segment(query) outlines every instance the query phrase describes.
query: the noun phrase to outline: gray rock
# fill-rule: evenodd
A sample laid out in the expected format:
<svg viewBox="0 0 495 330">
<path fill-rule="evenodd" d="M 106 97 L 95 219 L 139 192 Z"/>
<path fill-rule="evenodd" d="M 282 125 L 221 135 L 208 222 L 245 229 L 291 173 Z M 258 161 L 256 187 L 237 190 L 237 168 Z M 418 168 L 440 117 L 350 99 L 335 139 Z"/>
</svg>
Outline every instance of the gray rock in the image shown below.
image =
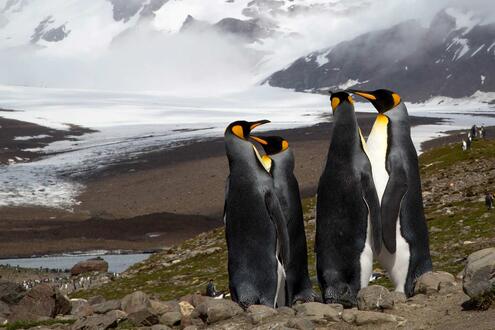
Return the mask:
<svg viewBox="0 0 495 330">
<path fill-rule="evenodd" d="M 365 325 L 380 325 L 388 323 L 403 323 L 404 319 L 400 317 L 393 315 L 380 312 L 368 311 L 362 311 L 354 309 L 349 309 L 343 311 L 342 318 L 347 323 L 358 325 L 358 326 Z"/>
<path fill-rule="evenodd" d="M 293 330 L 286 326 L 286 322 L 282 321 L 275 321 L 267 323 L 266 323 L 250 328 L 253 330 Z M 234 330 L 240 328 L 237 326 L 233 325 L 230 327 L 224 327 L 225 330 L 229 329 L 230 330 Z"/>
<path fill-rule="evenodd" d="M 121 301 L 121 306 L 122 310 L 129 314 L 151 307 L 151 303 L 149 297 L 145 293 L 140 291 L 137 291 L 124 297 Z"/>
<path fill-rule="evenodd" d="M 172 311 L 170 312 L 166 312 L 161 315 L 159 319 L 161 323 L 165 324 L 168 326 L 177 326 L 181 323 L 182 315 L 179 311 Z"/>
<path fill-rule="evenodd" d="M 151 326 L 159 323 L 159 318 L 155 311 L 151 308 L 145 308 L 134 312 L 127 315 L 127 317 L 134 325 L 141 326 Z"/>
<path fill-rule="evenodd" d="M 17 303 L 23 298 L 27 291 L 20 285 L 16 283 L 4 280 L 0 280 L 0 300 L 9 305 L 12 305 Z"/>
<path fill-rule="evenodd" d="M 393 297 L 389 291 L 389 290 L 382 286 L 376 285 L 371 285 L 360 290 L 357 295 L 357 302 L 359 310 L 364 310 L 369 311 L 376 310 L 381 311 L 385 309 L 393 309 L 394 303 Z"/>
<path fill-rule="evenodd" d="M 110 311 L 113 310 L 120 310 L 121 308 L 121 301 L 119 300 L 110 300 L 108 301 L 93 305 L 92 307 L 95 313 L 101 314 L 105 314 Z"/>
<path fill-rule="evenodd" d="M 105 273 L 108 272 L 108 263 L 104 260 L 101 258 L 92 258 L 94 259 L 90 259 L 83 261 L 79 262 L 71 268 L 71 272 L 70 270 L 72 276 L 76 276 L 80 274 L 94 272 L 101 272 Z"/>
<path fill-rule="evenodd" d="M 191 315 L 192 318 L 200 318 L 207 323 L 210 324 L 223 320 L 230 318 L 243 312 L 242 308 L 234 302 L 229 300 L 219 299 L 209 299 L 197 306 Z"/>
<path fill-rule="evenodd" d="M 71 330 L 85 330 L 104 329 L 115 328 L 122 321 L 126 319 L 127 315 L 124 311 L 116 310 L 115 311 L 111 311 L 105 314 L 97 314 L 84 318 L 78 320 L 72 325 Z"/>
<path fill-rule="evenodd" d="M 250 319 L 253 324 L 257 324 L 262 322 L 267 319 L 277 314 L 277 310 L 273 308 L 263 305 L 252 305 L 248 307 L 247 312 Z"/>
<path fill-rule="evenodd" d="M 340 314 L 338 310 L 331 306 L 324 304 L 316 302 L 310 302 L 294 306 L 294 310 L 296 310 L 298 316 L 306 317 L 311 320 L 325 319 L 333 321 L 340 321 Z"/>
<path fill-rule="evenodd" d="M 387 314 L 379 312 L 365 311 L 356 312 L 354 323 L 359 326 L 364 325 L 371 325 L 369 324 L 378 325 L 388 323 L 396 323 L 399 319 L 395 315 Z"/>
<path fill-rule="evenodd" d="M 93 311 L 93 306 L 90 305 L 87 300 L 83 299 L 72 299 L 70 300 L 71 306 L 71 314 L 80 317 L 85 317 L 90 315 L 93 314 L 94 310 Z"/>
<path fill-rule="evenodd" d="M 495 289 L 495 248 L 488 248 L 473 253 L 468 257 L 466 266 L 464 271 L 463 282 L 463 291 L 469 296 L 474 299 L 478 298 L 489 293 L 494 293 Z"/>
<path fill-rule="evenodd" d="M 417 279 L 414 290 L 415 294 L 421 293 L 422 294 L 430 294 L 435 293 L 440 291 L 440 286 L 443 282 L 443 287 L 448 286 L 455 286 L 455 278 L 452 274 L 445 272 L 439 271 L 437 272 L 428 272 L 422 275 Z"/>
<path fill-rule="evenodd" d="M 312 321 L 309 320 L 304 318 L 292 318 L 294 319 L 290 319 L 287 324 L 288 327 L 300 330 L 311 330 L 315 329 L 315 327 Z"/>
</svg>

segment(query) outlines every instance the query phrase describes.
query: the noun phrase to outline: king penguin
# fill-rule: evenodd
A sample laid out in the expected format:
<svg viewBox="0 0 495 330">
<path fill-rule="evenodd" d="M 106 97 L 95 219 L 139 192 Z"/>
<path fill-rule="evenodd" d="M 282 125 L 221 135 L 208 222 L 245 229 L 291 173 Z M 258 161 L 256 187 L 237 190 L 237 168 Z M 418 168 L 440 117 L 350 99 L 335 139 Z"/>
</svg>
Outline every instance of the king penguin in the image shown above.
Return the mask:
<svg viewBox="0 0 495 330">
<path fill-rule="evenodd" d="M 230 173 L 226 183 L 224 214 L 225 228 L 228 251 L 228 262 L 229 284 L 232 300 L 244 308 L 254 304 L 261 304 L 273 307 L 286 306 L 286 296 L 285 270 L 289 262 L 289 239 L 282 209 L 276 194 L 272 178 L 269 173 L 271 164 L 269 157 L 262 159 L 253 144 L 247 140 L 252 129 L 269 121 L 264 120 L 255 122 L 237 121 L 230 124 L 227 128 L 224 135 Z"/>
<path fill-rule="evenodd" d="M 378 257 L 381 264 L 386 268 L 397 291 L 405 293 L 408 297 L 413 295 L 415 282 L 418 277 L 432 269 L 427 226 L 424 214 L 421 185 L 417 154 L 411 138 L 409 118 L 407 108 L 397 93 L 383 89 L 372 91 L 365 91 L 351 90 L 349 91 L 370 101 L 379 113 L 367 141 L 368 149 L 373 171 L 374 182 L 380 199 L 383 234 L 383 243 L 385 247 Z"/>
<path fill-rule="evenodd" d="M 334 120 L 332 136 L 325 167 L 320 179 L 317 192 L 315 248 L 318 279 L 324 303 L 339 303 L 347 307 L 355 306 L 357 293 L 362 288 L 367 286 L 372 273 L 373 253 L 379 254 L 381 247 L 381 226 L 379 202 L 373 181 L 371 165 L 366 153 L 366 146 L 357 122 L 352 98 L 345 91 L 331 94 L 331 102 Z"/>
<path fill-rule="evenodd" d="M 290 261 L 287 270 L 288 301 L 291 305 L 297 302 L 309 302 L 314 301 L 315 295 L 313 291 L 308 271 L 307 250 L 307 245 L 303 219 L 303 215 L 298 182 L 294 174 L 295 161 L 293 153 L 289 145 L 288 141 L 278 136 L 257 136 L 251 135 L 251 138 L 259 143 L 263 148 L 265 152 L 272 160 L 271 172 L 273 179 L 276 193 L 282 207 L 287 225 L 290 244 Z"/>
</svg>

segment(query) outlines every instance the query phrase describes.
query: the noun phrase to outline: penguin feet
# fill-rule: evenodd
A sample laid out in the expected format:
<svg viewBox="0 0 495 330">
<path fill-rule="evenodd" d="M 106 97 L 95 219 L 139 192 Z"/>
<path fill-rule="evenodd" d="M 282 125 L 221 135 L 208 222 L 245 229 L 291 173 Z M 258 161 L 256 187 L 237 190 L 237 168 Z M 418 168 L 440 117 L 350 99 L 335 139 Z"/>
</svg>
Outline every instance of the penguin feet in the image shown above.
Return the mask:
<svg viewBox="0 0 495 330">
<path fill-rule="evenodd" d="M 293 305 L 301 303 L 313 302 L 317 300 L 319 298 L 318 297 L 315 292 L 311 289 L 307 289 L 295 295 L 292 302 Z"/>
<path fill-rule="evenodd" d="M 337 291 L 333 288 L 327 288 L 324 293 L 323 299 L 325 304 L 341 304 L 345 308 L 351 308 L 357 306 L 357 298 L 356 296 L 348 285 L 342 285 Z"/>
</svg>

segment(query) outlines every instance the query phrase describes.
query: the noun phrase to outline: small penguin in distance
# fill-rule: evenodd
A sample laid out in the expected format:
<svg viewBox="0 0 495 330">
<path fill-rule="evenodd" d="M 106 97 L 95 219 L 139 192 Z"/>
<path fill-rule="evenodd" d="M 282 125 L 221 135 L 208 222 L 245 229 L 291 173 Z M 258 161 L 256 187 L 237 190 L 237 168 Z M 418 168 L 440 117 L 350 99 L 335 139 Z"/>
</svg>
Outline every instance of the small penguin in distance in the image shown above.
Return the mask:
<svg viewBox="0 0 495 330">
<path fill-rule="evenodd" d="M 370 101 L 379 113 L 367 141 L 368 151 L 372 166 L 374 182 L 380 199 L 384 249 L 377 259 L 386 269 L 397 291 L 403 292 L 409 297 L 413 295 L 415 282 L 421 275 L 432 270 L 428 233 L 424 211 L 417 153 L 411 138 L 409 118 L 407 108 L 399 95 L 392 91 L 384 89 L 372 91 L 348 90 Z"/>
<path fill-rule="evenodd" d="M 277 197 L 270 171 L 271 161 L 268 156 L 261 158 L 255 146 L 248 141 L 251 130 L 270 121 L 264 120 L 255 122 L 239 121 L 231 123 L 226 129 L 224 137 L 230 173 L 226 183 L 225 203 L 224 210 L 225 231 L 228 251 L 229 288 L 232 299 L 244 308 L 254 304 L 261 304 L 273 307 L 281 307 L 287 304 L 287 290 L 285 278 L 285 272 L 290 260 L 289 239 L 284 215 Z"/>
<path fill-rule="evenodd" d="M 313 291 L 308 271 L 307 250 L 307 244 L 305 232 L 302 207 L 298 182 L 294 174 L 295 161 L 293 153 L 287 140 L 278 136 L 269 136 L 251 135 L 251 138 L 260 144 L 264 150 L 267 156 L 271 157 L 272 163 L 270 172 L 273 178 L 276 193 L 282 207 L 286 220 L 290 243 L 290 261 L 287 270 L 288 300 L 291 305 L 297 302 L 307 302 L 314 301 L 315 295 Z"/>
<path fill-rule="evenodd" d="M 357 294 L 360 289 L 367 286 L 372 273 L 373 255 L 380 253 L 382 237 L 379 200 L 374 186 L 371 165 L 366 152 L 366 145 L 358 125 L 351 96 L 345 92 L 331 93 L 331 100 L 334 122 L 326 164 L 318 185 L 316 212 L 316 227 L 315 248 L 318 279 L 324 303 L 338 303 L 348 307 L 357 305 Z"/>
</svg>

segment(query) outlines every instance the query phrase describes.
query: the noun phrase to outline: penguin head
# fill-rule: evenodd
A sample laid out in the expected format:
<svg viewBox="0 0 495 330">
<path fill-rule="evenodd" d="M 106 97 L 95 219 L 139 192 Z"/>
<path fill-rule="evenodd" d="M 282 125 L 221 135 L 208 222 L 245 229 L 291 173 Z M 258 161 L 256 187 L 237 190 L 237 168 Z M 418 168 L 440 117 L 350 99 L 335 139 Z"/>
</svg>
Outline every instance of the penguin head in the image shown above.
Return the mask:
<svg viewBox="0 0 495 330">
<path fill-rule="evenodd" d="M 364 98 L 371 102 L 378 112 L 382 114 L 398 106 L 401 102 L 401 97 L 396 93 L 392 91 L 384 89 L 380 89 L 373 91 L 363 91 L 352 89 L 346 91 L 348 91 Z"/>
<path fill-rule="evenodd" d="M 271 122 L 268 120 L 261 120 L 252 122 L 244 121 L 235 121 L 228 125 L 225 132 L 225 136 L 234 136 L 238 138 L 244 140 L 248 141 L 247 140 L 249 137 L 251 130 L 259 126 Z"/>
<path fill-rule="evenodd" d="M 251 135 L 250 138 L 260 144 L 268 156 L 273 155 L 279 153 L 288 149 L 289 145 L 288 141 L 281 137 L 277 136 L 257 136 Z"/>
<path fill-rule="evenodd" d="M 338 91 L 340 92 L 330 92 L 331 96 L 330 97 L 332 110 L 334 114 L 339 110 L 344 110 L 350 106 L 353 106 L 354 103 L 352 98 L 347 92 L 343 91 Z"/>
</svg>

